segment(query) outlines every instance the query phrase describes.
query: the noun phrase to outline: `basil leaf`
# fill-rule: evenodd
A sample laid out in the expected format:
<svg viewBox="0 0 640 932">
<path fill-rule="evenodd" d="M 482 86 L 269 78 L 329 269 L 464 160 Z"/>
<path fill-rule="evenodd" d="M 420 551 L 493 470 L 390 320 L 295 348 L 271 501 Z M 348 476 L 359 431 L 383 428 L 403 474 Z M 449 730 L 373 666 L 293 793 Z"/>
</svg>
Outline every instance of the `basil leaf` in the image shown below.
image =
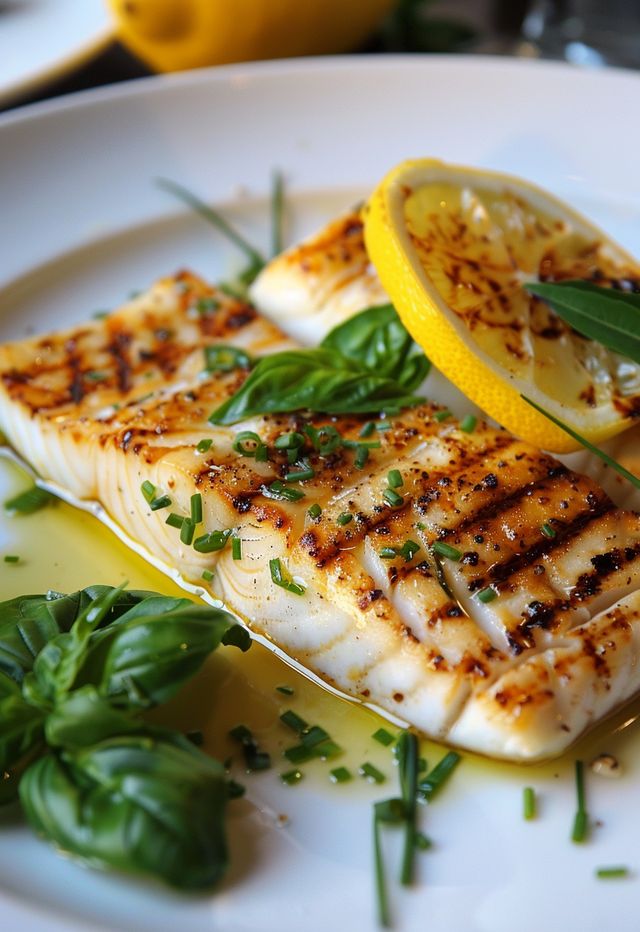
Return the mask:
<svg viewBox="0 0 640 932">
<path fill-rule="evenodd" d="M 101 695 L 134 708 L 145 708 L 167 701 L 181 688 L 182 684 L 198 670 L 208 655 L 222 643 L 231 643 L 246 650 L 250 642 L 249 636 L 227 612 L 184 599 L 167 599 L 158 597 L 145 600 L 121 617 L 115 624 L 94 633 L 89 642 L 74 686 L 94 684 Z"/>
<path fill-rule="evenodd" d="M 103 591 L 95 596 L 76 617 L 70 631 L 56 636 L 44 646 L 34 661 L 33 672 L 26 677 L 24 693 L 33 704 L 45 706 L 57 700 L 72 687 L 87 651 L 89 640 L 95 629 L 110 616 L 112 608 L 118 601 L 123 588 L 104 587 Z"/>
<path fill-rule="evenodd" d="M 422 399 L 414 395 L 395 381 L 363 369 L 355 362 L 332 350 L 319 348 L 286 351 L 261 358 L 239 390 L 210 416 L 211 423 L 225 425 L 232 424 L 251 416 L 269 413 L 283 413 L 306 409 L 331 414 L 366 413 L 378 412 L 387 407 L 408 407 L 420 403 Z"/>
<path fill-rule="evenodd" d="M 623 292 L 616 289 L 599 287 L 588 282 L 567 281 L 559 283 L 527 283 L 527 290 L 546 301 L 559 317 L 584 336 L 600 343 L 607 348 L 640 364 L 640 296 Z"/>
<path fill-rule="evenodd" d="M 387 304 L 369 308 L 353 316 L 333 329 L 320 344 L 321 348 L 333 350 L 357 362 L 364 368 L 387 378 L 393 379 L 407 389 L 412 390 L 420 386 L 429 371 L 430 362 L 418 348 L 402 323 L 393 305 Z"/>
<path fill-rule="evenodd" d="M 77 618 L 93 600 L 112 588 L 104 586 L 95 586 L 67 595 L 52 593 L 45 595 L 26 595 L 0 603 L 0 671 L 4 671 L 20 684 L 26 673 L 32 669 L 35 658 L 49 641 L 61 633 L 69 631 Z M 150 593 L 131 591 L 120 593 L 104 623 L 114 619 Z"/>
<path fill-rule="evenodd" d="M 209 887 L 219 879 L 228 863 L 223 821 L 228 791 L 223 766 L 196 750 L 187 740 L 132 736 L 123 736 L 104 741 L 86 749 L 49 754 L 31 765 L 22 776 L 19 789 L 21 802 L 29 823 L 42 835 L 61 849 L 94 865 L 153 875 L 178 888 L 194 890 Z"/>
<path fill-rule="evenodd" d="M 44 727 L 44 731 L 47 742 L 50 746 L 59 746 L 73 750 L 80 749 L 112 737 L 144 731 L 145 725 L 111 706 L 107 699 L 101 697 L 94 686 L 87 685 L 68 694 L 60 699 L 51 713 L 47 716 Z"/>
<path fill-rule="evenodd" d="M 29 750 L 42 741 L 44 716 L 41 712 L 30 705 L 25 701 L 18 691 L 16 694 L 6 696 L 0 700 L 0 775 L 9 770 L 19 762 Z"/>
</svg>

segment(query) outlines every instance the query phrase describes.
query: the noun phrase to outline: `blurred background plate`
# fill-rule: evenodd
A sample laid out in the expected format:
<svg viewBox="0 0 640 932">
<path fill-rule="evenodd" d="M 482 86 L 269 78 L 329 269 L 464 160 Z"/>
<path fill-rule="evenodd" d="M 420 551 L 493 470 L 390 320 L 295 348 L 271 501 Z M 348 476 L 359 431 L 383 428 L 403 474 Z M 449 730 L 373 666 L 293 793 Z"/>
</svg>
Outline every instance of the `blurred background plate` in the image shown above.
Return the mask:
<svg viewBox="0 0 640 932">
<path fill-rule="evenodd" d="M 81 65 L 108 45 L 113 36 L 113 27 L 103 0 L 0 0 L 0 107 L 27 94 L 31 94 L 47 83 L 60 77 Z"/>
</svg>

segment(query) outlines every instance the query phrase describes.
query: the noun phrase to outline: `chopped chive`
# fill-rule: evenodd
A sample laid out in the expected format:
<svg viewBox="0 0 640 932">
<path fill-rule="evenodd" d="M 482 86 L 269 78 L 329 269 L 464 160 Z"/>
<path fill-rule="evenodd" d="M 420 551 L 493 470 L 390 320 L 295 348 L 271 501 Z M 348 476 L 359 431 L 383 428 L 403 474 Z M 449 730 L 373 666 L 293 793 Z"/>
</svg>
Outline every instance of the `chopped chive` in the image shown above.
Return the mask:
<svg viewBox="0 0 640 932">
<path fill-rule="evenodd" d="M 153 500 L 156 494 L 156 488 L 154 484 L 147 480 L 145 480 L 141 485 L 141 491 L 144 498 L 149 503 Z"/>
<path fill-rule="evenodd" d="M 287 486 L 280 480 L 275 480 L 269 486 L 261 485 L 261 493 L 266 497 L 276 500 L 294 502 L 306 497 L 302 490 L 293 488 Z"/>
<path fill-rule="evenodd" d="M 386 431 L 392 429 L 392 424 L 387 421 L 379 421 L 375 423 L 375 427 L 377 431 Z"/>
<path fill-rule="evenodd" d="M 197 299 L 195 306 L 195 309 L 202 317 L 216 310 L 220 307 L 220 302 L 216 299 L 210 296 L 205 296 Z"/>
<path fill-rule="evenodd" d="M 425 758 L 421 757 L 418 760 L 418 771 L 419 773 L 426 772 L 428 768 L 427 762 Z"/>
<path fill-rule="evenodd" d="M 193 541 L 195 530 L 195 523 L 189 518 L 184 517 L 180 530 L 180 541 L 186 545 L 190 546 Z"/>
<path fill-rule="evenodd" d="M 525 787 L 523 790 L 523 816 L 525 820 L 532 820 L 536 814 L 536 801 L 535 790 L 531 787 Z"/>
<path fill-rule="evenodd" d="M 591 443 L 560 420 L 555 417 L 530 399 L 522 395 L 523 400 L 537 410 L 584 447 L 598 457 L 615 471 L 626 479 L 636 488 L 640 489 L 640 477 L 635 475 L 628 470 L 598 447 Z"/>
<path fill-rule="evenodd" d="M 201 553 L 209 553 L 219 551 L 224 548 L 232 533 L 231 529 L 215 530 L 196 538 L 193 544 L 195 551 Z"/>
<path fill-rule="evenodd" d="M 452 561 L 459 561 L 462 557 L 462 552 L 456 548 L 442 541 L 436 541 L 430 546 L 433 552 Z"/>
<path fill-rule="evenodd" d="M 108 317 L 110 312 L 107 310 L 97 310 L 91 314 L 93 319 L 98 320 L 102 320 Z"/>
<path fill-rule="evenodd" d="M 268 753 L 260 749 L 257 742 L 250 729 L 243 725 L 238 725 L 229 731 L 229 736 L 241 743 L 246 765 L 248 771 L 259 771 L 268 769 L 271 765 L 271 759 Z"/>
<path fill-rule="evenodd" d="M 474 431 L 477 424 L 477 417 L 473 415 L 469 414 L 463 418 L 460 424 L 460 429 L 465 432 L 470 433 Z"/>
<path fill-rule="evenodd" d="M 303 446 L 305 442 L 304 436 L 298 432 L 290 432 L 279 435 L 274 442 L 274 448 L 281 450 L 296 450 Z"/>
<path fill-rule="evenodd" d="M 452 417 L 452 413 L 449 409 L 445 409 L 434 413 L 433 418 L 438 422 L 442 422 Z"/>
<path fill-rule="evenodd" d="M 576 843 L 582 843 L 586 838 L 588 833 L 589 823 L 585 802 L 584 767 L 583 762 L 579 760 L 575 762 L 575 776 L 576 786 L 577 808 L 572 829 L 571 840 Z"/>
<path fill-rule="evenodd" d="M 491 585 L 479 591 L 477 595 L 478 600 L 482 603 L 485 604 L 489 603 L 496 599 L 498 595 L 498 593 Z"/>
<path fill-rule="evenodd" d="M 85 378 L 91 381 L 98 382 L 106 380 L 109 376 L 107 374 L 99 371 L 92 370 L 85 373 Z"/>
<path fill-rule="evenodd" d="M 353 519 L 353 515 L 348 512 L 344 512 L 339 515 L 336 520 L 339 526 L 344 526 L 350 523 Z"/>
<path fill-rule="evenodd" d="M 184 520 L 185 522 L 185 517 L 174 513 L 170 513 L 166 519 L 165 523 L 170 526 L 181 530 Z"/>
<path fill-rule="evenodd" d="M 354 461 L 355 468 L 361 469 L 365 466 L 369 458 L 369 448 L 363 445 L 359 445 L 356 454 Z"/>
<path fill-rule="evenodd" d="M 252 364 L 251 359 L 245 351 L 236 347 L 228 345 L 213 345 L 204 347 L 205 363 L 205 370 L 209 372 L 230 372 L 239 368 L 250 369 Z"/>
<path fill-rule="evenodd" d="M 237 537 L 232 537 L 232 559 L 237 561 L 242 559 L 242 540 Z"/>
<path fill-rule="evenodd" d="M 172 502 L 171 498 L 167 495 L 163 495 L 155 498 L 149 503 L 150 511 L 158 511 L 170 506 Z"/>
<path fill-rule="evenodd" d="M 259 461 L 266 461 L 268 457 L 268 448 L 263 442 L 258 434 L 252 431 L 242 431 L 236 436 L 232 445 L 232 449 L 236 452 L 245 457 L 252 457 Z"/>
<path fill-rule="evenodd" d="M 199 453 L 205 453 L 209 451 L 213 443 L 213 440 L 209 438 L 201 439 L 196 446 L 196 451 Z"/>
<path fill-rule="evenodd" d="M 405 562 L 410 562 L 421 548 L 417 542 L 409 539 L 405 542 L 400 550 L 400 555 L 404 558 Z"/>
<path fill-rule="evenodd" d="M 282 694 L 288 696 L 292 696 L 294 693 L 294 688 L 288 685 L 280 685 L 275 687 L 278 692 Z"/>
<path fill-rule="evenodd" d="M 202 522 L 203 515 L 202 502 L 202 498 L 200 493 L 194 493 L 191 497 L 190 502 L 191 522 L 196 525 Z"/>
<path fill-rule="evenodd" d="M 288 472 L 285 476 L 285 481 L 291 482 L 294 481 L 304 481 L 313 478 L 315 475 L 315 471 L 311 466 L 307 465 L 302 468 Z"/>
<path fill-rule="evenodd" d="M 333 740 L 329 739 L 319 742 L 313 745 L 305 744 L 304 739 L 301 744 L 286 749 L 283 753 L 287 760 L 294 764 L 301 764 L 317 758 L 325 760 L 336 756 L 342 753 L 342 749 Z"/>
<path fill-rule="evenodd" d="M 4 557 L 4 562 L 8 564 L 15 564 L 19 563 L 20 559 L 19 555 L 5 554 Z"/>
<path fill-rule="evenodd" d="M 365 423 L 360 431 L 359 436 L 363 438 L 369 437 L 376 429 L 376 425 L 374 421 L 370 421 Z"/>
<path fill-rule="evenodd" d="M 280 715 L 280 721 L 296 733 L 296 734 L 301 735 L 308 731 L 309 727 L 308 723 L 292 710 L 288 710 Z"/>
<path fill-rule="evenodd" d="M 385 782 L 386 778 L 384 774 L 370 762 L 364 762 L 358 769 L 359 774 L 370 782 L 378 784 Z"/>
<path fill-rule="evenodd" d="M 279 558 L 269 560 L 269 565 L 271 577 L 274 584 L 294 594 L 301 596 L 305 594 L 305 587 L 295 582 L 286 576 L 284 572 Z"/>
<path fill-rule="evenodd" d="M 426 801 L 430 801 L 442 788 L 448 780 L 462 758 L 455 752 L 448 752 L 428 774 L 420 782 L 418 788 L 418 792 L 421 798 Z"/>
<path fill-rule="evenodd" d="M 207 569 L 205 569 L 202 573 L 202 577 L 205 581 L 209 582 L 213 580 L 214 576 L 214 574 L 211 570 Z"/>
<path fill-rule="evenodd" d="M 382 727 L 372 734 L 372 738 L 384 746 L 388 746 L 392 744 L 395 740 L 393 735 L 384 728 Z"/>
<path fill-rule="evenodd" d="M 306 425 L 304 431 L 310 439 L 312 444 L 321 456 L 326 456 L 338 449 L 343 443 L 342 437 L 336 428 L 332 425 L 326 425 L 317 429 L 310 425 Z"/>
<path fill-rule="evenodd" d="M 404 483 L 403 477 L 398 469 L 393 469 L 389 471 L 387 478 L 388 480 L 388 484 L 390 488 L 397 488 L 401 487 Z"/>
<path fill-rule="evenodd" d="M 280 776 L 281 781 L 286 785 L 291 786 L 295 785 L 302 780 L 303 776 L 302 771 L 295 769 L 284 773 L 283 772 Z"/>
<path fill-rule="evenodd" d="M 434 845 L 430 838 L 423 833 L 418 831 L 414 835 L 414 843 L 416 848 L 421 851 L 425 851 L 430 849 Z"/>
<path fill-rule="evenodd" d="M 547 538 L 551 539 L 556 537 L 556 530 L 552 527 L 550 523 L 546 522 L 542 524 L 540 529 L 542 534 Z"/>
<path fill-rule="evenodd" d="M 629 877 L 630 873 L 628 868 L 624 866 L 616 866 L 614 867 L 602 867 L 596 869 L 595 874 L 598 879 L 617 879 Z"/>
<path fill-rule="evenodd" d="M 322 513 L 322 509 L 320 505 L 315 503 L 309 507 L 308 512 L 309 516 L 314 519 L 318 518 Z"/>
<path fill-rule="evenodd" d="M 341 766 L 330 771 L 329 775 L 331 782 L 338 784 L 348 782 L 352 779 L 352 774 L 348 768 Z"/>
<path fill-rule="evenodd" d="M 383 559 L 395 559 L 399 554 L 398 549 L 393 547 L 383 547 L 379 552 L 380 557 Z"/>
<path fill-rule="evenodd" d="M 387 503 L 393 507 L 399 507 L 404 504 L 404 500 L 402 496 L 398 494 L 395 490 L 391 488 L 386 488 L 383 493 L 383 497 Z"/>
</svg>

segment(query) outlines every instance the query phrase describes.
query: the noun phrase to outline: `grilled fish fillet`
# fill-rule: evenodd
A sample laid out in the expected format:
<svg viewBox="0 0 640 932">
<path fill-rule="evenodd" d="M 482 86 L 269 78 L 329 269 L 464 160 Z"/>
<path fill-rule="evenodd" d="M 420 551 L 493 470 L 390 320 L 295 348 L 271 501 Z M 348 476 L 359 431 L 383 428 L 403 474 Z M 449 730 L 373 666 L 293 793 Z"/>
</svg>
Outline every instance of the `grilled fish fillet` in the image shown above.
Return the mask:
<svg viewBox="0 0 640 932">
<path fill-rule="evenodd" d="M 244 381 L 246 370 L 204 372 L 204 348 L 221 343 L 257 356 L 292 346 L 290 339 L 248 305 L 214 290 L 185 272 L 167 280 L 108 317 L 63 332 L 0 346 L 0 426 L 13 445 L 41 474 L 83 499 L 99 500 L 122 529 L 156 557 L 199 584 L 204 570 L 214 571 L 210 589 L 250 625 L 298 661 L 347 694 L 376 704 L 437 739 L 500 758 L 530 761 L 559 754 L 587 728 L 640 689 L 640 515 L 618 510 L 598 485 L 506 433 L 481 424 L 468 434 L 453 419 L 438 421 L 435 407 L 425 404 L 393 417 L 363 468 L 355 467 L 353 449 L 342 446 L 326 456 L 307 450 L 315 477 L 286 485 L 305 493 L 300 501 L 277 500 L 268 486 L 290 469 L 285 451 L 277 451 L 273 441 L 285 432 L 328 423 L 328 419 L 284 415 L 255 418 L 232 427 L 211 427 L 207 416 Z M 214 552 L 198 552 L 166 519 L 169 512 L 188 517 L 193 493 L 201 492 L 204 515 L 194 537 L 229 528 L 242 542 L 240 560 L 229 546 Z M 234 451 L 234 440 L 241 430 L 254 430 L 270 448 L 270 459 L 263 462 Z M 330 420 L 344 438 L 358 441 L 365 417 L 343 417 Z M 140 489 L 144 481 L 172 500 L 169 507 L 152 510 Z M 402 473 L 401 502 L 393 505 L 385 497 L 390 467 Z M 275 558 L 302 594 L 275 584 L 269 566 Z M 461 559 L 435 558 L 431 545 L 439 541 L 459 552 Z M 308 515 L 312 502 L 323 507 L 319 518 Z M 478 597 L 489 589 L 498 595 L 489 602 Z M 208 450 L 196 449 L 202 438 L 213 441 Z"/>
</svg>

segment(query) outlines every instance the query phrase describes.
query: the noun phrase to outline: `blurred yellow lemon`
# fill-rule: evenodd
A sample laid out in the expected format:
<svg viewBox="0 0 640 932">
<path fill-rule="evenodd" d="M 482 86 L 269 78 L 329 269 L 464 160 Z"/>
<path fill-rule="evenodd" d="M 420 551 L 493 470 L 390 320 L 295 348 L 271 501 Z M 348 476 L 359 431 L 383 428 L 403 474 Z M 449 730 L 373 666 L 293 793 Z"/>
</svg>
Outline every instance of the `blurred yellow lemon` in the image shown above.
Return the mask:
<svg viewBox="0 0 640 932">
<path fill-rule="evenodd" d="M 171 71 L 239 61 L 344 52 L 354 48 L 366 38 L 383 16 L 393 8 L 397 0 L 107 0 L 118 22 L 118 38 L 136 55 L 154 70 Z"/>
<path fill-rule="evenodd" d="M 568 435 L 520 398 L 525 395 L 588 439 L 597 443 L 622 431 L 631 425 L 631 413 L 640 411 L 640 367 L 574 332 L 542 301 L 524 291 L 524 282 L 538 280 L 595 279 L 601 286 L 627 280 L 640 284 L 640 265 L 605 234 L 564 203 L 534 185 L 508 175 L 450 165 L 431 159 L 404 162 L 390 172 L 376 188 L 366 208 L 365 238 L 368 252 L 404 323 L 435 365 L 472 400 L 507 429 L 541 448 L 565 453 L 578 447 Z"/>
</svg>

